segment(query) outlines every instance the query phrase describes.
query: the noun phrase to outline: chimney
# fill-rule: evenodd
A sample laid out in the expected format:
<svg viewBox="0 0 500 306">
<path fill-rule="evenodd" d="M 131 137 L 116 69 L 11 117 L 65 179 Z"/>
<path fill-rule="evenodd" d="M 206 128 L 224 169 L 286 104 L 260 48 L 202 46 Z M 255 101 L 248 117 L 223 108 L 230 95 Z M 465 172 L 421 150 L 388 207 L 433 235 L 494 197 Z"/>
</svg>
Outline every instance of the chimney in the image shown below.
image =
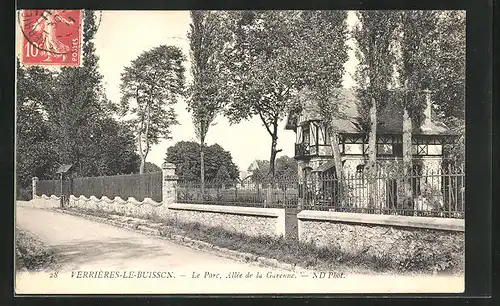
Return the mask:
<svg viewBox="0 0 500 306">
<path fill-rule="evenodd" d="M 426 103 L 426 107 L 424 113 L 425 117 L 425 121 L 430 121 L 431 119 L 432 108 L 431 99 L 431 91 L 429 90 L 424 90 L 423 92 L 425 96 Z"/>
</svg>

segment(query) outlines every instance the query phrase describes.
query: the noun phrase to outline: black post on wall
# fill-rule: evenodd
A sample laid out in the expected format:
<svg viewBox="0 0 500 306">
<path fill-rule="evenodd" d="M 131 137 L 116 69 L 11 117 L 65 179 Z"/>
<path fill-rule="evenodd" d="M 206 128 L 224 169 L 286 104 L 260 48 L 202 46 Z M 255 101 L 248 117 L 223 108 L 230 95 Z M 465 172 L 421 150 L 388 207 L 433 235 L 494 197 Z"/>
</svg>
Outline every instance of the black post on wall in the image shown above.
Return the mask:
<svg viewBox="0 0 500 306">
<path fill-rule="evenodd" d="M 60 207 L 64 209 L 64 204 L 66 203 L 69 198 L 68 199 L 69 195 L 68 193 L 67 195 L 64 189 L 64 178 L 65 174 L 69 173 L 73 166 L 72 164 L 62 164 L 58 169 L 56 173 L 56 174 L 60 174 Z"/>
</svg>

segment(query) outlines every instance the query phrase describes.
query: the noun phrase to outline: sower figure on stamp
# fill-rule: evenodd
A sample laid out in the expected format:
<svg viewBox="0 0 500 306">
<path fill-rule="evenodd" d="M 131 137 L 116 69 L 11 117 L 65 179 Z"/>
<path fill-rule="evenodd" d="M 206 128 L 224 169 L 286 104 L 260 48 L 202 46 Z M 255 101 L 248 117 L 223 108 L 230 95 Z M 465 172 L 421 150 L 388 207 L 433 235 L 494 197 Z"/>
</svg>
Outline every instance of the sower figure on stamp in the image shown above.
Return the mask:
<svg viewBox="0 0 500 306">
<path fill-rule="evenodd" d="M 54 10 L 53 12 L 45 11 L 36 22 L 32 25 L 32 30 L 37 32 L 41 34 L 42 38 L 41 39 L 43 46 L 45 50 L 41 52 L 48 57 L 43 61 L 52 61 L 52 58 L 55 57 L 62 56 L 65 61 L 67 51 L 69 51 L 70 47 L 61 42 L 57 37 L 55 29 L 56 29 L 58 23 L 63 22 L 69 25 L 74 23 L 74 21 L 63 16 L 63 10 Z"/>
</svg>

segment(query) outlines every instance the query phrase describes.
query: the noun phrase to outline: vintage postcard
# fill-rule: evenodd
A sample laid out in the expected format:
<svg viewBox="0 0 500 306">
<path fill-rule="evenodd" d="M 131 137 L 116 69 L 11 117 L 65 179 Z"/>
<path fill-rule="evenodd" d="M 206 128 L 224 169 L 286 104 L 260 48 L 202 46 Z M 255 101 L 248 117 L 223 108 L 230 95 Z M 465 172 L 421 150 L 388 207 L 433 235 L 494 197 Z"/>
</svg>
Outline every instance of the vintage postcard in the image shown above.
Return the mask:
<svg viewBox="0 0 500 306">
<path fill-rule="evenodd" d="M 16 195 L 15 218 L 15 294 L 163 294 L 460 293 L 464 292 L 465 262 L 465 50 L 466 11 L 357 11 L 341 10 L 297 11 L 109 11 L 40 9 L 18 11 L 16 35 Z"/>
</svg>

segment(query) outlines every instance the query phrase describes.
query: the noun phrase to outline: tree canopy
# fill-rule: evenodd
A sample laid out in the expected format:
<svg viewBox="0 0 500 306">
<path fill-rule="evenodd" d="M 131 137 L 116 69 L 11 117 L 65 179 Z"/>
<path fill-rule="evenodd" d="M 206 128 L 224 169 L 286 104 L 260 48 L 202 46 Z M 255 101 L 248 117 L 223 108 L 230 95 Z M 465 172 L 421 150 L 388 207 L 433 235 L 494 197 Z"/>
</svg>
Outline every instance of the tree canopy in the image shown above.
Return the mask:
<svg viewBox="0 0 500 306">
<path fill-rule="evenodd" d="M 271 144 L 269 174 L 273 177 L 275 173 L 275 158 L 281 150 L 277 148 L 278 140 L 278 125 L 284 118 L 290 109 L 290 105 L 295 95 L 306 85 L 320 87 L 319 83 L 325 84 L 320 88 L 328 88 L 332 85 L 340 85 L 343 73 L 343 65 L 347 59 L 347 50 L 345 45 L 347 12 L 337 11 L 243 11 L 228 13 L 227 22 L 233 38 L 226 51 L 224 64 L 226 68 L 227 85 L 224 89 L 230 102 L 225 113 L 232 123 L 258 116 L 272 139 Z"/>
<path fill-rule="evenodd" d="M 83 49 L 84 59 L 83 67 L 70 67 L 58 69 L 48 69 L 34 66 L 26 67 L 17 64 L 17 124 L 16 171 L 18 188 L 28 187 L 33 176 L 43 179 L 54 178 L 57 166 L 64 163 L 75 164 L 76 176 L 95 176 L 138 172 L 138 157 L 136 153 L 133 136 L 128 128 L 113 118 L 113 110 L 104 94 L 101 83 L 102 77 L 97 70 L 98 58 L 95 53 L 93 39 L 96 29 L 94 12 L 85 10 Z"/>
<path fill-rule="evenodd" d="M 276 177 L 286 179 L 293 179 L 297 178 L 298 174 L 298 166 L 297 161 L 293 158 L 286 156 L 281 156 L 276 159 L 276 166 L 275 164 L 276 172 Z M 252 174 L 251 180 L 254 182 L 265 182 L 269 180 L 269 161 L 265 160 L 255 160 L 249 167 L 247 170 Z"/>
<path fill-rule="evenodd" d="M 181 141 L 168 148 L 166 153 L 165 162 L 176 164 L 176 173 L 182 181 L 200 181 L 201 164 L 199 152 L 200 150 L 200 144 L 192 141 Z M 217 180 L 232 181 L 238 179 L 239 175 L 238 167 L 234 163 L 232 159 L 231 153 L 225 150 L 219 144 L 216 144 L 205 147 L 205 181 L 212 181 Z"/>
<path fill-rule="evenodd" d="M 223 51 L 228 36 L 226 28 L 222 26 L 223 22 L 220 12 L 204 11 L 191 11 L 191 24 L 188 36 L 190 43 L 191 66 L 192 82 L 188 89 L 188 95 L 187 99 L 188 109 L 191 113 L 193 123 L 196 135 L 200 143 L 200 153 L 201 169 L 200 176 L 203 193 L 204 187 L 204 152 L 205 140 L 209 129 L 218 114 L 224 107 L 227 101 L 222 93 L 225 85 L 221 64 Z"/>
<path fill-rule="evenodd" d="M 161 45 L 140 54 L 124 71 L 121 75 L 121 83 L 120 87 L 122 95 L 121 102 L 122 115 L 132 116 L 128 121 L 136 136 L 141 160 L 140 173 L 144 173 L 144 166 L 152 145 L 159 143 L 160 139 L 170 139 L 170 127 L 177 123 L 175 111 L 172 107 L 184 93 L 185 78 L 184 74 L 185 70 L 183 64 L 185 57 L 180 49 L 174 46 Z"/>
</svg>

